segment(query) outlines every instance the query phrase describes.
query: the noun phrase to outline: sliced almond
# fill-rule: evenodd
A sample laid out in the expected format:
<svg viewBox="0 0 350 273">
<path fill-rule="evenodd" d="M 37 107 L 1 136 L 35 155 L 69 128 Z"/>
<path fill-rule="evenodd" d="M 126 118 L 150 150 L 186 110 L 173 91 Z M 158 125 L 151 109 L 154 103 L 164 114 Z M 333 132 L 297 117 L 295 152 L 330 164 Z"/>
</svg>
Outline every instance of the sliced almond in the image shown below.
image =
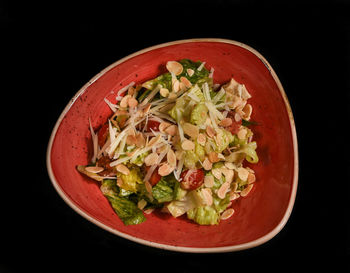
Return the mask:
<svg viewBox="0 0 350 273">
<path fill-rule="evenodd" d="M 169 92 L 168 98 L 171 100 L 175 100 L 177 97 L 176 93 L 172 92 L 170 94 Z"/>
<path fill-rule="evenodd" d="M 236 183 L 232 183 L 231 188 L 232 192 L 236 192 L 238 188 L 238 183 L 234 182 Z"/>
<path fill-rule="evenodd" d="M 136 136 L 136 141 L 137 139 L 136 144 L 136 146 L 140 148 L 140 147 L 144 147 L 145 145 L 146 140 L 145 139 L 142 133 L 138 133 Z"/>
<path fill-rule="evenodd" d="M 220 169 L 222 173 L 225 177 L 226 182 L 227 182 L 231 183 L 233 180 L 234 175 L 234 171 L 226 168 L 224 167 L 220 168 Z"/>
<path fill-rule="evenodd" d="M 200 133 L 199 133 L 197 137 L 197 140 L 198 144 L 203 145 L 201 146 L 205 146 L 206 140 L 206 136 L 204 134 Z"/>
<path fill-rule="evenodd" d="M 129 145 L 136 145 L 137 141 L 136 137 L 133 135 L 128 135 L 126 139 L 126 144 Z"/>
<path fill-rule="evenodd" d="M 226 168 L 231 169 L 229 170 L 233 170 L 237 168 L 236 167 L 233 163 L 229 162 L 225 162 L 224 164 Z"/>
<path fill-rule="evenodd" d="M 118 164 L 116 168 L 117 170 L 117 171 L 125 175 L 129 175 L 130 174 L 130 170 L 124 165 L 123 164 L 119 164 L 119 166 Z"/>
<path fill-rule="evenodd" d="M 152 138 L 147 145 L 147 147 L 150 147 L 158 143 L 159 143 L 160 139 L 161 139 L 161 135 L 157 135 L 157 136 Z"/>
<path fill-rule="evenodd" d="M 211 189 L 207 188 L 205 188 L 201 190 L 202 195 L 204 200 L 206 204 L 206 205 L 211 206 L 213 203 L 213 199 Z"/>
<path fill-rule="evenodd" d="M 207 126 L 206 128 L 206 132 L 209 137 L 212 138 L 216 135 L 216 131 L 210 126 Z"/>
<path fill-rule="evenodd" d="M 230 218 L 234 213 L 234 209 L 232 208 L 230 208 L 226 210 L 222 213 L 220 218 L 222 219 L 220 220 L 226 220 Z"/>
<path fill-rule="evenodd" d="M 147 205 L 147 201 L 143 199 L 141 199 L 137 204 L 138 208 L 142 210 L 143 210 L 146 205 Z"/>
<path fill-rule="evenodd" d="M 169 90 L 166 88 L 161 88 L 159 92 L 160 92 L 161 96 L 166 97 L 168 97 L 169 93 Z"/>
<path fill-rule="evenodd" d="M 180 78 L 181 84 L 182 82 L 185 86 L 185 87 L 189 88 L 193 85 L 192 84 L 186 77 L 182 77 Z"/>
<path fill-rule="evenodd" d="M 171 149 L 169 149 L 167 153 L 167 160 L 168 164 L 172 167 L 175 167 L 176 165 L 176 157 L 175 152 Z"/>
<path fill-rule="evenodd" d="M 254 185 L 255 184 L 249 184 L 241 191 L 240 195 L 243 197 L 247 196 L 250 192 L 252 189 Z"/>
<path fill-rule="evenodd" d="M 243 108 L 242 110 L 244 113 L 243 117 L 245 120 L 249 120 L 252 112 L 252 106 L 250 104 L 246 104 Z"/>
<path fill-rule="evenodd" d="M 117 179 L 117 186 L 122 187 L 123 183 L 123 181 L 119 176 Z"/>
<path fill-rule="evenodd" d="M 210 161 L 210 162 L 215 163 L 220 161 L 219 156 L 218 158 L 218 153 L 217 153 L 213 151 L 209 153 L 208 157 Z"/>
<path fill-rule="evenodd" d="M 128 107 L 128 102 L 131 97 L 130 95 L 125 95 L 127 96 L 124 96 L 122 100 L 120 102 L 120 107 L 124 108 Z"/>
<path fill-rule="evenodd" d="M 173 61 L 168 61 L 166 65 L 167 70 L 172 73 L 173 73 L 177 76 L 181 74 L 183 71 L 183 67 L 179 62 Z"/>
<path fill-rule="evenodd" d="M 243 128 L 239 130 L 237 134 L 237 137 L 242 140 L 246 138 L 247 133 L 247 129 Z"/>
<path fill-rule="evenodd" d="M 154 208 L 150 208 L 143 211 L 143 212 L 148 215 L 152 213 L 154 210 Z"/>
<path fill-rule="evenodd" d="M 148 155 L 147 155 L 145 159 L 144 160 L 144 164 L 145 162 L 146 166 L 150 166 L 156 164 L 157 164 L 158 160 L 159 157 L 157 153 L 152 153 Z"/>
<path fill-rule="evenodd" d="M 223 183 L 217 192 L 217 194 L 220 199 L 224 199 L 228 190 L 230 186 L 230 183 L 226 182 L 224 183 Z"/>
<path fill-rule="evenodd" d="M 169 134 L 167 135 L 175 136 L 177 132 L 178 129 L 176 125 L 171 125 L 165 129 L 165 133 Z"/>
<path fill-rule="evenodd" d="M 166 163 L 164 164 L 163 165 L 159 167 L 158 172 L 159 175 L 162 176 L 166 176 L 170 174 L 174 169 L 174 167 L 169 165 L 169 164 Z"/>
<path fill-rule="evenodd" d="M 192 69 L 188 69 L 186 70 L 188 75 L 191 77 L 194 73 L 195 71 Z"/>
<path fill-rule="evenodd" d="M 175 80 L 172 86 L 172 91 L 176 93 L 180 90 L 180 82 L 177 80 Z"/>
<path fill-rule="evenodd" d="M 181 160 L 184 154 L 185 153 L 181 150 L 176 150 L 178 151 L 175 151 L 176 158 L 177 160 Z"/>
<path fill-rule="evenodd" d="M 204 181 L 204 185 L 208 188 L 209 188 L 213 187 L 214 183 L 214 177 L 211 175 L 207 175 L 206 177 L 205 175 Z"/>
<path fill-rule="evenodd" d="M 182 127 L 185 134 L 186 134 L 192 138 L 195 139 L 198 137 L 199 132 L 199 128 L 195 125 L 185 122 L 187 123 L 184 123 Z"/>
<path fill-rule="evenodd" d="M 236 122 L 240 122 L 241 120 L 242 119 L 240 114 L 239 113 L 235 113 L 234 118 Z"/>
<path fill-rule="evenodd" d="M 216 169 L 212 169 L 211 171 L 215 178 L 220 179 L 221 179 L 222 175 L 222 173 L 220 169 L 221 168 L 214 168 Z"/>
<path fill-rule="evenodd" d="M 212 162 L 210 162 L 210 160 L 206 157 L 203 162 L 202 165 L 205 170 L 211 170 L 212 168 Z"/>
<path fill-rule="evenodd" d="M 256 178 L 254 174 L 250 172 L 249 172 L 247 180 L 248 182 L 248 184 L 254 183 L 256 180 Z"/>
<path fill-rule="evenodd" d="M 159 131 L 162 133 L 164 133 L 166 128 L 169 128 L 167 127 L 171 126 L 171 124 L 167 122 L 161 122 L 159 125 Z"/>
<path fill-rule="evenodd" d="M 103 171 L 104 169 L 103 167 L 95 166 L 88 166 L 90 167 L 86 167 L 85 169 L 87 172 L 94 173 L 99 173 Z"/>
<path fill-rule="evenodd" d="M 244 169 L 246 168 L 241 167 L 239 169 L 238 167 L 237 173 L 238 171 L 238 176 L 241 180 L 246 181 L 247 181 L 249 173 L 248 170 Z"/>
<path fill-rule="evenodd" d="M 167 152 L 169 148 L 170 147 L 166 144 L 165 144 L 163 145 L 162 145 L 156 149 L 156 152 L 159 154 L 163 153 L 167 153 Z"/>
<path fill-rule="evenodd" d="M 230 118 L 224 118 L 224 119 L 220 121 L 219 125 L 223 127 L 227 127 L 231 125 L 232 123 L 232 119 Z"/>
<path fill-rule="evenodd" d="M 193 150 L 195 148 L 195 144 L 191 141 L 186 139 L 186 140 L 183 141 L 181 145 L 182 149 L 185 150 Z"/>
<path fill-rule="evenodd" d="M 241 196 L 239 194 L 232 191 L 233 192 L 230 192 L 229 196 L 229 200 L 232 201 L 237 199 Z"/>
<path fill-rule="evenodd" d="M 138 105 L 138 101 L 133 97 L 131 97 L 128 99 L 128 103 L 129 107 L 133 108 L 137 106 Z"/>
</svg>

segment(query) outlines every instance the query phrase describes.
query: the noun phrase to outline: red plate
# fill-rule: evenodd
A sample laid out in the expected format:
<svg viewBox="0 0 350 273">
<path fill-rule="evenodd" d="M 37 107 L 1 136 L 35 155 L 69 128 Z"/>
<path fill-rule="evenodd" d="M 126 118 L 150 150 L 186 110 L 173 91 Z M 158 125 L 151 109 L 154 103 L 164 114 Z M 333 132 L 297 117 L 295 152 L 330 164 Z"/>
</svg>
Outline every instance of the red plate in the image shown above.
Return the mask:
<svg viewBox="0 0 350 273">
<path fill-rule="evenodd" d="M 47 151 L 47 168 L 54 187 L 67 204 L 84 217 L 99 226 L 119 236 L 142 244 L 165 249 L 187 252 L 219 252 L 240 250 L 260 245 L 275 236 L 285 225 L 292 210 L 296 193 L 298 177 L 298 157 L 296 132 L 292 112 L 285 93 L 277 76 L 265 58 L 251 47 L 235 41 L 220 39 L 191 39 L 162 44 L 139 51 L 116 62 L 102 71 L 81 88 L 68 104 L 59 118 L 52 132 Z M 253 189 L 247 197 L 238 199 L 233 205 L 235 212 L 232 217 L 216 226 L 200 226 L 183 218 L 176 219 L 166 214 L 156 213 L 147 216 L 147 221 L 137 226 L 124 226 L 100 191 L 97 183 L 78 173 L 76 165 L 87 164 L 91 155 L 91 139 L 89 129 L 89 116 L 96 130 L 112 113 L 104 100 L 105 96 L 113 102 L 117 91 L 131 82 L 141 83 L 158 75 L 168 60 L 178 60 L 183 58 L 205 61 L 208 68 L 214 67 L 214 82 L 223 83 L 234 77 L 239 83 L 244 83 L 252 96 L 250 102 L 253 107 L 252 119 L 260 123 L 253 128 L 258 146 L 259 163 L 252 166 L 256 173 L 257 180 Z"/>
</svg>

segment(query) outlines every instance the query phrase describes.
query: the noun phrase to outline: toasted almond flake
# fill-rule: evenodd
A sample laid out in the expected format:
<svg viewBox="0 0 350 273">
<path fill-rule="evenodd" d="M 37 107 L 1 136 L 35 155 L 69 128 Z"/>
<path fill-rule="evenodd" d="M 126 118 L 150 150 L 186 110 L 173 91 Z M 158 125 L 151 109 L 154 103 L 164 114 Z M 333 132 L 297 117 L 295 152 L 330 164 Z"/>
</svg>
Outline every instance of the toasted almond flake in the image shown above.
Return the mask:
<svg viewBox="0 0 350 273">
<path fill-rule="evenodd" d="M 242 110 L 244 113 L 243 117 L 245 120 L 249 120 L 252 112 L 252 106 L 250 104 L 246 104 L 243 108 Z"/>
<path fill-rule="evenodd" d="M 174 61 L 168 61 L 166 65 L 167 70 L 171 73 L 173 73 L 177 76 L 181 74 L 183 70 L 183 66 L 178 62 Z"/>
<path fill-rule="evenodd" d="M 181 146 L 183 150 L 193 150 L 195 148 L 195 144 L 191 141 L 186 139 L 182 142 Z"/>
<path fill-rule="evenodd" d="M 86 167 L 85 169 L 87 172 L 96 173 L 102 172 L 104 169 L 103 167 L 95 166 L 88 166 L 90 167 Z"/>
<path fill-rule="evenodd" d="M 234 209 L 232 208 L 228 208 L 230 209 L 225 210 L 222 214 L 220 218 L 222 219 L 220 220 L 226 220 L 230 218 L 234 213 Z"/>
<path fill-rule="evenodd" d="M 256 180 L 256 178 L 254 174 L 249 172 L 247 180 L 248 182 L 248 184 L 254 183 Z"/>
<path fill-rule="evenodd" d="M 217 194 L 220 199 L 224 199 L 227 192 L 230 186 L 230 183 L 226 182 L 224 183 L 223 183 L 217 192 Z"/>
<path fill-rule="evenodd" d="M 231 125 L 232 123 L 232 119 L 230 118 L 225 118 L 219 122 L 219 125 L 223 127 L 227 127 Z"/>
<path fill-rule="evenodd" d="M 147 201 L 143 199 L 141 199 L 137 204 L 138 208 L 142 210 L 143 210 L 146 205 L 147 205 Z"/>
<path fill-rule="evenodd" d="M 148 215 L 152 213 L 154 210 L 154 208 L 150 208 L 145 210 L 144 209 L 144 213 Z"/>
<path fill-rule="evenodd" d="M 229 200 L 232 201 L 237 199 L 241 196 L 239 194 L 232 191 L 229 193 Z"/>
<path fill-rule="evenodd" d="M 122 164 L 120 164 L 116 166 L 117 171 L 125 175 L 129 175 L 130 174 L 130 170 L 124 165 Z"/>
<path fill-rule="evenodd" d="M 159 143 L 160 139 L 161 139 L 161 135 L 158 135 L 152 138 L 151 139 L 147 145 L 147 147 L 150 147 L 158 143 Z"/>
<path fill-rule="evenodd" d="M 177 160 L 181 160 L 184 154 L 185 153 L 181 150 L 176 150 L 178 151 L 175 151 L 176 158 Z"/>
<path fill-rule="evenodd" d="M 176 93 L 180 90 L 180 82 L 177 80 L 176 79 L 172 85 L 172 91 Z"/>
<path fill-rule="evenodd" d="M 117 180 L 117 186 L 122 187 L 123 184 L 123 180 L 122 179 L 118 177 Z"/>
<path fill-rule="evenodd" d="M 216 131 L 210 126 L 207 126 L 206 128 L 206 132 L 209 137 L 212 138 L 216 135 Z"/>
<path fill-rule="evenodd" d="M 170 174 L 174 169 L 174 167 L 169 165 L 169 164 L 166 163 L 164 164 L 163 165 L 159 167 L 158 172 L 159 175 L 162 176 L 166 176 Z"/>
<path fill-rule="evenodd" d="M 233 163 L 229 162 L 225 162 L 224 164 L 226 168 L 233 170 L 236 169 L 235 165 Z"/>
<path fill-rule="evenodd" d="M 222 173 L 220 169 L 221 168 L 214 168 L 216 169 L 212 169 L 211 171 L 215 178 L 220 179 L 221 179 L 222 175 Z"/>
<path fill-rule="evenodd" d="M 165 129 L 165 133 L 169 134 L 167 135 L 175 136 L 177 132 L 177 128 L 178 129 L 176 125 L 171 125 Z"/>
<path fill-rule="evenodd" d="M 133 97 L 131 97 L 128 99 L 128 103 L 129 107 L 133 108 L 137 106 L 138 105 L 138 101 Z"/>
<path fill-rule="evenodd" d="M 233 180 L 234 175 L 234 171 L 226 168 L 224 167 L 220 168 L 220 169 L 222 173 L 225 177 L 226 181 L 227 182 L 231 183 Z"/>
<path fill-rule="evenodd" d="M 202 165 L 205 170 L 211 170 L 212 168 L 212 161 L 211 163 L 207 157 L 206 157 L 203 162 Z"/>
<path fill-rule="evenodd" d="M 136 146 L 140 148 L 140 147 L 144 147 L 145 145 L 146 140 L 145 139 L 142 133 L 138 133 L 136 136 L 136 141 L 137 139 L 136 144 Z"/>
<path fill-rule="evenodd" d="M 248 131 L 244 128 L 243 128 L 239 130 L 237 134 L 237 137 L 242 140 L 243 139 L 245 139 L 247 132 Z"/>
<path fill-rule="evenodd" d="M 208 188 L 209 188 L 213 187 L 214 183 L 214 177 L 210 175 L 206 175 L 208 176 L 205 176 L 204 181 L 204 185 Z"/>
<path fill-rule="evenodd" d="M 169 93 L 168 98 L 172 100 L 176 99 L 177 97 L 177 96 L 174 92 L 170 92 L 172 93 Z"/>
<path fill-rule="evenodd" d="M 185 77 L 181 77 L 180 79 L 181 83 L 182 83 L 186 86 L 184 87 L 190 88 L 192 85 L 190 81 Z"/>
<path fill-rule="evenodd" d="M 175 167 L 176 165 L 176 157 L 175 152 L 171 149 L 169 149 L 167 153 L 167 160 L 168 164 L 172 167 Z"/>
<path fill-rule="evenodd" d="M 217 153 L 213 151 L 209 153 L 208 157 L 210 161 L 210 162 L 215 163 L 220 161 L 219 156 L 218 158 L 218 153 Z"/>
<path fill-rule="evenodd" d="M 127 96 L 124 96 L 122 100 L 120 102 L 120 107 L 125 108 L 128 106 L 128 102 L 131 97 L 130 95 L 125 95 Z"/>
<path fill-rule="evenodd" d="M 159 131 L 162 133 L 164 133 L 166 128 L 169 128 L 167 127 L 171 126 L 171 124 L 167 122 L 161 122 L 159 125 Z"/>
<path fill-rule="evenodd" d="M 157 153 L 152 153 L 148 155 L 147 155 L 145 159 L 144 160 L 144 164 L 145 162 L 146 166 L 150 166 L 156 164 L 157 164 L 158 160 L 158 156 L 159 157 Z"/>
<path fill-rule="evenodd" d="M 192 69 L 187 69 L 187 73 L 190 77 L 194 74 L 194 70 Z"/>
<path fill-rule="evenodd" d="M 182 126 L 184 133 L 191 137 L 191 138 L 196 139 L 198 136 L 199 132 L 199 128 L 195 125 L 185 122 Z"/>
<path fill-rule="evenodd" d="M 169 94 L 169 90 L 166 88 L 162 88 L 160 89 L 160 93 L 163 97 L 167 97 Z"/>
<path fill-rule="evenodd" d="M 248 170 L 244 169 L 246 168 L 241 167 L 239 169 L 238 167 L 237 173 L 238 171 L 238 176 L 241 180 L 246 181 L 247 181 L 249 173 Z"/>
<path fill-rule="evenodd" d="M 211 189 L 207 188 L 205 188 L 201 190 L 201 192 L 203 196 L 204 202 L 205 200 L 206 205 L 211 206 L 213 203 L 213 199 Z"/>
<path fill-rule="evenodd" d="M 206 140 L 206 136 L 204 134 L 200 133 L 199 132 L 197 139 L 198 144 L 203 145 L 201 146 L 205 146 Z"/>
<path fill-rule="evenodd" d="M 225 156 L 223 154 L 219 153 L 218 154 L 218 158 L 224 160 L 225 160 Z"/>
<path fill-rule="evenodd" d="M 236 122 L 242 121 L 240 120 L 242 119 L 239 113 L 235 113 L 234 118 Z"/>
<path fill-rule="evenodd" d="M 128 135 L 126 139 L 126 144 L 129 145 L 136 145 L 137 141 L 136 137 L 132 135 Z"/>
<path fill-rule="evenodd" d="M 243 197 L 247 196 L 250 192 L 252 189 L 254 185 L 255 184 L 249 184 L 241 191 L 240 195 Z"/>
<path fill-rule="evenodd" d="M 179 82 L 179 90 L 181 91 L 185 91 L 187 89 L 184 83 L 183 82 Z"/>
</svg>

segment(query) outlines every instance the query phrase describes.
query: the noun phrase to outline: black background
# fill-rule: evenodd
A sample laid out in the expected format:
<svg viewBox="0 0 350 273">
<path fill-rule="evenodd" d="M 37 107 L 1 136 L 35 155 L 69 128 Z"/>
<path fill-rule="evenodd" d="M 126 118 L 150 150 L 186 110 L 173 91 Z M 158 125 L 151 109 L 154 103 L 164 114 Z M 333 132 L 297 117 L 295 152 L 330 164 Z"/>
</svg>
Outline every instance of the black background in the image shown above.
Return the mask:
<svg viewBox="0 0 350 273">
<path fill-rule="evenodd" d="M 117 1 L 113 5 L 100 3 L 65 4 L 49 1 L 42 3 L 0 1 L 0 12 L 2 85 L 2 134 L 4 165 L 2 182 L 1 213 L 0 272 L 113 272 L 127 271 L 183 272 L 256 271 L 300 272 L 326 269 L 338 272 L 349 270 L 349 210 L 349 181 L 349 112 L 350 16 L 350 6 L 348 1 L 309 2 L 305 1 L 272 2 L 250 1 L 139 1 Z M 245 43 L 259 51 L 270 63 L 280 78 L 291 104 L 295 119 L 298 137 L 300 162 L 299 181 L 295 205 L 291 216 L 285 227 L 276 237 L 259 247 L 235 253 L 213 254 L 184 254 L 149 248 L 115 236 L 97 227 L 74 212 L 58 195 L 52 186 L 46 171 L 46 149 L 51 132 L 58 117 L 70 98 L 91 78 L 107 66 L 125 56 L 149 46 L 180 39 L 209 37 L 231 39 Z"/>
</svg>

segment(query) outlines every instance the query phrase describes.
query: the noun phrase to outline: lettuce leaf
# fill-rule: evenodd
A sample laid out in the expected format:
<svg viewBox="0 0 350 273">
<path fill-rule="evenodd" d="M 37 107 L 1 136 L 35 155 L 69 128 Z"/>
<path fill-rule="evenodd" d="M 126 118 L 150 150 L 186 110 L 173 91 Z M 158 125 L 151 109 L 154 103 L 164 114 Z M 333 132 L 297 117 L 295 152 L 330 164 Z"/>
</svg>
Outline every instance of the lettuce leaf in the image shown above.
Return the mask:
<svg viewBox="0 0 350 273">
<path fill-rule="evenodd" d="M 106 179 L 102 181 L 101 188 L 102 193 L 104 194 L 110 203 L 115 212 L 125 225 L 132 225 L 139 224 L 147 220 L 143 214 L 142 210 L 139 209 L 135 203 L 128 199 L 128 197 L 123 197 L 118 195 L 118 188 L 115 180 Z"/>
<path fill-rule="evenodd" d="M 160 203 L 169 202 L 173 200 L 174 198 L 174 194 L 175 182 L 177 182 L 174 176 L 172 174 L 165 177 L 162 177 L 160 181 L 152 188 L 152 194 L 155 199 Z"/>
<path fill-rule="evenodd" d="M 202 206 L 189 210 L 187 213 L 187 217 L 192 220 L 201 225 L 214 225 L 219 223 L 220 215 L 213 207 L 207 206 Z"/>
</svg>

